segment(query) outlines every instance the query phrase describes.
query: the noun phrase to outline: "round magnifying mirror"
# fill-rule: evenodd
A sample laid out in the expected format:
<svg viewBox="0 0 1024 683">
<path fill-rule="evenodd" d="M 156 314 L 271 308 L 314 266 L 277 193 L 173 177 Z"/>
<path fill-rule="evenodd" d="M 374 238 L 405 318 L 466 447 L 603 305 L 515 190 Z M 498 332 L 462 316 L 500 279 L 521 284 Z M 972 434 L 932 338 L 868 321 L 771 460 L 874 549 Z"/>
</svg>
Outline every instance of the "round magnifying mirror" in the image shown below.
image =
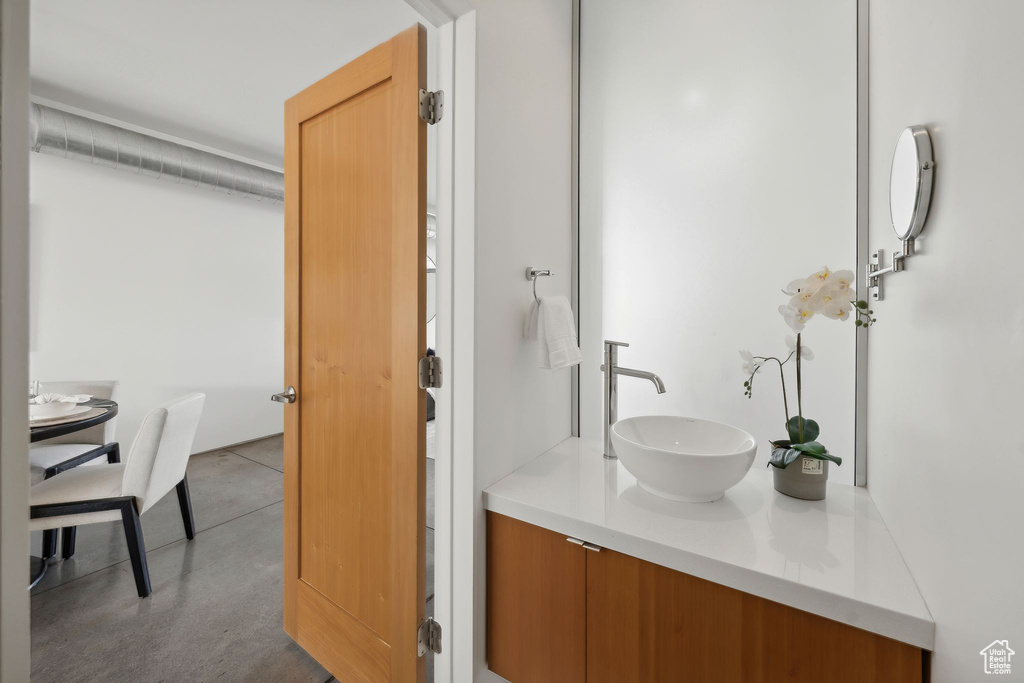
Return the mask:
<svg viewBox="0 0 1024 683">
<path fill-rule="evenodd" d="M 912 126 L 903 130 L 897 142 L 893 157 L 890 179 L 890 214 L 893 227 L 900 241 L 912 240 L 920 234 L 927 216 L 932 188 L 932 177 L 934 165 L 929 132 L 922 126 Z"/>
<path fill-rule="evenodd" d="M 428 324 L 433 320 L 436 314 L 436 266 L 433 260 L 428 255 L 427 260 L 426 291 L 426 320 Z"/>
</svg>

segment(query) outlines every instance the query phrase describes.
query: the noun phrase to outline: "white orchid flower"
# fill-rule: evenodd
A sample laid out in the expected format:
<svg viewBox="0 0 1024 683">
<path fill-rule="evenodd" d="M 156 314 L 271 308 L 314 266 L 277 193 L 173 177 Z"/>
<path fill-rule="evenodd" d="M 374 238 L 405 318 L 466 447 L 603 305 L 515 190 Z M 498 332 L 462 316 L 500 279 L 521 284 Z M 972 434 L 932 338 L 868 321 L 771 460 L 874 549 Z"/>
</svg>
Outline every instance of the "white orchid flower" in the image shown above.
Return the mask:
<svg viewBox="0 0 1024 683">
<path fill-rule="evenodd" d="M 852 309 L 852 303 L 848 297 L 848 289 L 845 294 L 839 285 L 833 282 L 823 286 L 805 305 L 816 313 L 820 313 L 831 319 L 845 320 Z"/>
<path fill-rule="evenodd" d="M 824 305 L 820 312 L 827 318 L 843 321 L 849 318 L 853 305 L 849 300 L 841 299 L 832 299 L 828 304 Z"/>
<path fill-rule="evenodd" d="M 815 312 L 809 308 L 805 307 L 799 307 L 791 304 L 780 306 L 778 310 L 792 330 L 797 333 L 802 332 L 807 321 L 814 316 Z"/>
<path fill-rule="evenodd" d="M 842 302 L 849 303 L 849 289 L 843 290 L 841 286 L 836 282 L 830 282 L 819 288 L 812 298 L 806 302 L 806 306 L 817 313 L 822 313 L 826 310 L 832 309 L 838 302 Z"/>
<path fill-rule="evenodd" d="M 789 305 L 797 309 L 804 308 L 808 308 L 814 310 L 815 298 L 818 293 L 815 291 L 807 289 L 793 296 L 790 300 Z"/>
<path fill-rule="evenodd" d="M 846 270 L 833 272 L 826 266 L 804 279 L 795 280 L 789 283 L 784 291 L 791 297 L 788 306 L 780 306 L 779 311 L 793 331 L 798 333 L 802 332 L 807 321 L 817 314 L 821 314 L 828 318 L 842 321 L 850 317 L 856 297 L 854 271 Z"/>
<path fill-rule="evenodd" d="M 744 375 L 749 376 L 754 374 L 759 371 L 761 366 L 760 363 L 756 362 L 750 351 L 740 349 L 739 354 L 743 361 L 742 368 Z"/>
<path fill-rule="evenodd" d="M 836 287 L 842 298 L 852 302 L 856 299 L 855 281 L 855 277 L 853 272 L 849 270 L 842 270 L 834 273 L 833 279 Z"/>
<path fill-rule="evenodd" d="M 809 277 L 808 280 L 816 280 L 823 284 L 831 282 L 834 277 L 834 273 L 826 266 Z"/>
<path fill-rule="evenodd" d="M 809 361 L 814 359 L 814 352 L 805 344 L 801 344 L 801 360 Z M 788 335 L 785 339 L 789 351 L 795 353 L 796 349 L 796 336 Z"/>
<path fill-rule="evenodd" d="M 788 286 L 782 291 L 792 297 L 810 289 L 810 282 L 806 279 L 799 279 L 790 282 Z"/>
<path fill-rule="evenodd" d="M 812 277 L 791 281 L 784 291 L 792 297 L 800 297 L 805 300 L 816 293 L 825 282 L 813 276 Z"/>
</svg>

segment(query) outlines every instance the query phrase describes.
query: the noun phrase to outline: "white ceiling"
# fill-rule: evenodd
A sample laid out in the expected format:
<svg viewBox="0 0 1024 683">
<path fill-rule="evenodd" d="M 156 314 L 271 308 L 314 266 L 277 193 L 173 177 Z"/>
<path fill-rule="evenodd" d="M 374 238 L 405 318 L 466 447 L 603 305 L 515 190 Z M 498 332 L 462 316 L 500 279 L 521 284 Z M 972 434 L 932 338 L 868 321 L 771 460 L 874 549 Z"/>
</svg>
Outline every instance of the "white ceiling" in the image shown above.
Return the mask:
<svg viewBox="0 0 1024 683">
<path fill-rule="evenodd" d="M 31 64 L 32 94 L 278 166 L 283 164 L 283 103 L 288 97 L 396 33 L 422 20 L 403 0 L 87 0 L 31 0 Z M 434 30 L 428 30 L 433 56 Z"/>
</svg>

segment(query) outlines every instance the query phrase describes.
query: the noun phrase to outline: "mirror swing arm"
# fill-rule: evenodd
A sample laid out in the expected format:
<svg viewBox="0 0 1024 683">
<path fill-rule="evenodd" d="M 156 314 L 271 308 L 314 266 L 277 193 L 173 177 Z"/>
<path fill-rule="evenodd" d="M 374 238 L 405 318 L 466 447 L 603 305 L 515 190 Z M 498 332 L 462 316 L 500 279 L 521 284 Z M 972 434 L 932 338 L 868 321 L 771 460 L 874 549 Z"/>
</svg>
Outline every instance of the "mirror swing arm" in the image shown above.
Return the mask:
<svg viewBox="0 0 1024 683">
<path fill-rule="evenodd" d="M 892 255 L 891 266 L 881 268 L 885 250 L 874 250 L 864 273 L 871 301 L 881 301 L 883 297 L 881 285 L 881 276 L 905 271 L 905 259 L 915 254 L 915 240 L 923 229 L 930 203 L 935 165 L 929 133 L 924 126 L 910 126 L 902 132 L 895 148 L 890 179 L 890 214 L 894 230 L 903 245 L 901 251 Z"/>
<path fill-rule="evenodd" d="M 902 252 L 892 254 L 891 265 L 881 269 L 881 263 L 884 258 L 884 250 L 879 249 L 872 252 L 870 261 L 866 267 L 866 279 L 870 297 L 872 301 L 879 301 L 883 299 L 881 287 L 881 276 L 893 273 L 905 271 L 905 258 L 914 254 L 914 238 L 902 241 Z"/>
</svg>

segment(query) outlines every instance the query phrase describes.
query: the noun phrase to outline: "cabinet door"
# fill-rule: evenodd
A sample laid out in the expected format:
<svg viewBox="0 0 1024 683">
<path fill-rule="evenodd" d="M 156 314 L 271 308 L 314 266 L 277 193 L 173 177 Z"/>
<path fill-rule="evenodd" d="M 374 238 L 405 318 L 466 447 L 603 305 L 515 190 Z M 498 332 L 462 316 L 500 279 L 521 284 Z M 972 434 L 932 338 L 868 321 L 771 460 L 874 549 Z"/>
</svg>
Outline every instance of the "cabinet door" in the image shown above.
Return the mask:
<svg viewBox="0 0 1024 683">
<path fill-rule="evenodd" d="M 587 555 L 587 683 L 617 683 L 669 681 L 772 683 L 776 681 L 848 683 L 894 683 L 903 681 L 921 683 L 922 655 L 918 648 L 605 549 Z"/>
<path fill-rule="evenodd" d="M 566 536 L 489 512 L 487 516 L 487 639 L 488 665 L 491 671 L 514 683 L 583 683 L 586 679 L 586 556 L 594 554 L 566 540 Z"/>
</svg>

